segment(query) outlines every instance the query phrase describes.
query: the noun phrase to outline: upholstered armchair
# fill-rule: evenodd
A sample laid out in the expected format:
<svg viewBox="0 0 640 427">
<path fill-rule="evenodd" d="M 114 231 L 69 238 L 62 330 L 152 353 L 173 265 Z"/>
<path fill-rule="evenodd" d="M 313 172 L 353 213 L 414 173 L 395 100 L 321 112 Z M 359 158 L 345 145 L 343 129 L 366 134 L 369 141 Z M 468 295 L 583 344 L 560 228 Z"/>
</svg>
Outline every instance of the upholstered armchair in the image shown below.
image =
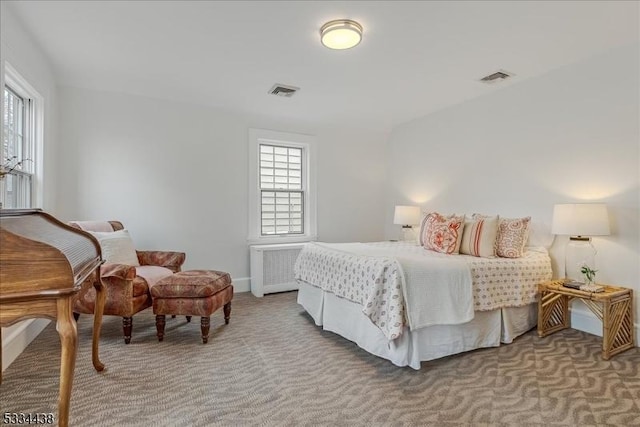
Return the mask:
<svg viewBox="0 0 640 427">
<path fill-rule="evenodd" d="M 159 280 L 180 271 L 185 259 L 185 253 L 164 251 L 139 251 L 134 249 L 121 222 L 115 221 L 102 222 L 92 221 L 73 221 L 68 224 L 75 227 L 92 233 L 101 243 L 103 250 L 103 256 L 106 261 L 101 268 L 101 278 L 106 290 L 106 299 L 104 311 L 104 315 L 122 316 L 123 322 L 124 343 L 129 344 L 131 340 L 133 315 L 152 305 L 150 287 Z M 77 318 L 80 313 L 93 314 L 95 305 L 95 289 L 91 287 L 78 295 L 74 303 L 74 314 Z M 111 236 L 118 236 L 119 240 L 124 233 L 124 238 L 131 246 L 131 254 L 129 258 L 119 253 L 114 253 L 114 247 L 116 251 L 121 250 L 121 246 L 112 246 L 107 249 L 107 241 L 112 242 Z"/>
</svg>

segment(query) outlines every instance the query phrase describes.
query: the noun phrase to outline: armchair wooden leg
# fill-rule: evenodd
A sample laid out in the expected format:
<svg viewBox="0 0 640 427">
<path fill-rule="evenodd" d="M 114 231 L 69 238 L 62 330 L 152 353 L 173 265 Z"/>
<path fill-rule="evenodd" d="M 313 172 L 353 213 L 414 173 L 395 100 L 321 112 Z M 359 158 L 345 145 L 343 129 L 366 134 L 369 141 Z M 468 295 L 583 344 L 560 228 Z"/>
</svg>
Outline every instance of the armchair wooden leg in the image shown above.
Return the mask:
<svg viewBox="0 0 640 427">
<path fill-rule="evenodd" d="M 231 302 L 229 302 L 223 306 L 223 310 L 224 314 L 225 324 L 229 324 L 230 319 L 231 307 Z"/>
<path fill-rule="evenodd" d="M 124 338 L 125 344 L 129 344 L 131 340 L 132 326 L 132 317 L 123 317 L 123 326 Z"/>
<path fill-rule="evenodd" d="M 189 322 L 190 324 L 192 316 L 186 316 L 186 320 L 188 324 Z"/>
<path fill-rule="evenodd" d="M 73 315 L 75 321 L 77 322 L 80 316 L 80 313 L 74 312 Z"/>
</svg>

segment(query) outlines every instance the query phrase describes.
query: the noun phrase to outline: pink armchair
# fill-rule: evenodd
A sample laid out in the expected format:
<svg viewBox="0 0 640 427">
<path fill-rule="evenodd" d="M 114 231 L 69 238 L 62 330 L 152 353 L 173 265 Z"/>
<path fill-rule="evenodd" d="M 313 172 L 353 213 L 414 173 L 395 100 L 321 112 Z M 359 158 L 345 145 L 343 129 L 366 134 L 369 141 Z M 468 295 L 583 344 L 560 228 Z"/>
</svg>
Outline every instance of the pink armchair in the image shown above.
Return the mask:
<svg viewBox="0 0 640 427">
<path fill-rule="evenodd" d="M 131 340 L 133 315 L 152 305 L 150 286 L 159 280 L 180 271 L 186 257 L 183 252 L 155 251 L 136 251 L 140 266 L 134 266 L 107 262 L 102 265 L 100 275 L 106 290 L 106 301 L 104 311 L 104 315 L 122 316 L 123 320 L 124 341 L 128 345 Z M 77 319 L 80 313 L 93 314 L 95 303 L 95 288 L 89 287 L 79 293 L 74 303 L 74 314 Z M 122 223 L 115 221 L 104 222 L 84 221 L 73 221 L 68 224 L 86 231 L 116 231 L 124 229 Z"/>
</svg>

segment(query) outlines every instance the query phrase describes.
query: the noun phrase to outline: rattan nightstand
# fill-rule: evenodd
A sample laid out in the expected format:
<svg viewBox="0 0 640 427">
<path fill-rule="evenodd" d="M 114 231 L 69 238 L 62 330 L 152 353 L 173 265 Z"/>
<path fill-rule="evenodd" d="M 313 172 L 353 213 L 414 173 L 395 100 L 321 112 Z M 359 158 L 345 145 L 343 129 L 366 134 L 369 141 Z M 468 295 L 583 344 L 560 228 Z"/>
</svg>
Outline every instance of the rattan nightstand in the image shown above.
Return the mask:
<svg viewBox="0 0 640 427">
<path fill-rule="evenodd" d="M 603 285 L 605 289 L 603 292 L 593 293 L 581 291 L 563 286 L 564 280 L 555 280 L 540 284 L 538 288 L 540 296 L 538 310 L 538 334 L 541 338 L 563 329 L 571 327 L 570 316 L 568 310 L 570 300 L 576 298 L 581 299 L 603 323 L 603 333 L 602 356 L 605 361 L 613 356 L 635 346 L 635 339 L 633 327 L 633 312 L 632 307 L 633 293 L 631 289 L 615 286 Z"/>
</svg>

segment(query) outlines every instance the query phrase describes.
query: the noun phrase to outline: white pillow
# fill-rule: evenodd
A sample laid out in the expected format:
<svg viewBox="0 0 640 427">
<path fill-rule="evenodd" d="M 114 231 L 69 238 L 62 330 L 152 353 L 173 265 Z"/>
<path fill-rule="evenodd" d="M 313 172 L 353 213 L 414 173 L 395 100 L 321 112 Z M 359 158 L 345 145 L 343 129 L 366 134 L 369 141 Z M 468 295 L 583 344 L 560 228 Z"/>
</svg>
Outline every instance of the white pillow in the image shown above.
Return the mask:
<svg viewBox="0 0 640 427">
<path fill-rule="evenodd" d="M 542 222 L 532 220 L 530 224 L 530 228 L 529 232 L 528 239 L 526 246 L 529 247 L 544 247 L 549 250 L 552 245 L 555 237 L 552 233 L 551 235 L 550 227 L 546 224 Z"/>
<path fill-rule="evenodd" d="M 89 232 L 99 241 L 102 252 L 102 256 L 105 261 L 110 263 L 123 264 L 133 266 L 140 266 L 134 246 L 128 231 L 126 229 L 112 232 Z"/>
<path fill-rule="evenodd" d="M 498 230 L 499 216 L 483 217 L 479 217 L 467 218 L 466 217 L 460 250 L 460 254 L 466 254 L 481 257 L 495 257 L 495 247 Z"/>
</svg>

